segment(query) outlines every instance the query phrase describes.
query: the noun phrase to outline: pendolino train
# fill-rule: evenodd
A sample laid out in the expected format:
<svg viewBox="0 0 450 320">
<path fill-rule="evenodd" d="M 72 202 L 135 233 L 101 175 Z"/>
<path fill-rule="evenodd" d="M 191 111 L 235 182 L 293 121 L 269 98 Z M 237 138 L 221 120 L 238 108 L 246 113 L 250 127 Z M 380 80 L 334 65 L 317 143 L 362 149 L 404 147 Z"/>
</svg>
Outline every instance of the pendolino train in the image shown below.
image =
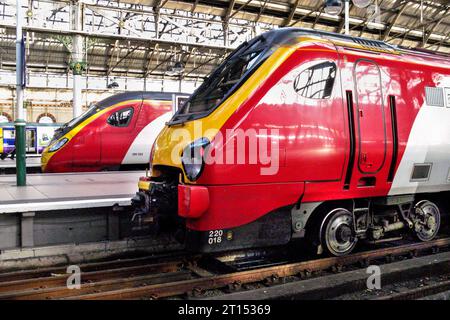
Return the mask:
<svg viewBox="0 0 450 320">
<path fill-rule="evenodd" d="M 172 93 L 150 92 L 142 92 L 136 91 L 116 94 L 90 106 L 83 114 L 67 123 L 57 130 L 52 140 L 42 154 L 41 167 L 43 172 L 58 172 L 116 170 L 128 167 L 135 168 L 148 165 L 151 147 L 158 134 L 172 115 L 178 104 L 188 97 L 187 95 Z"/>
<path fill-rule="evenodd" d="M 285 244 L 296 238 L 305 238 L 318 253 L 325 252 L 336 256 L 349 254 L 359 241 L 377 242 L 412 235 L 423 241 L 431 240 L 437 235 L 441 222 L 441 214 L 447 212 L 450 183 L 450 64 L 448 56 L 408 50 L 377 41 L 295 28 L 286 28 L 268 32 L 237 48 L 208 78 L 171 119 L 157 138 L 151 154 L 151 175 L 139 179 L 139 191 L 133 199 L 136 221 L 151 222 L 156 225 L 184 230 L 184 240 L 188 249 L 210 252 L 232 249 Z M 248 161 L 260 155 L 260 147 L 267 145 L 270 161 Z"/>
</svg>

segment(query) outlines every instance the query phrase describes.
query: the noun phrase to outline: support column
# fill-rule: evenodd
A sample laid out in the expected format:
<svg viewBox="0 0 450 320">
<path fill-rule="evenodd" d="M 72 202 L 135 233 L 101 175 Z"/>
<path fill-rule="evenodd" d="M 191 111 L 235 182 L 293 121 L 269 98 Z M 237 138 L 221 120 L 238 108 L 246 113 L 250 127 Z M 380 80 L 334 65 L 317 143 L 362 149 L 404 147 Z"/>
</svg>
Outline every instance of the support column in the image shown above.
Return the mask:
<svg viewBox="0 0 450 320">
<path fill-rule="evenodd" d="M 222 25 L 223 25 L 223 26 L 222 30 L 223 28 L 224 40 L 224 45 L 226 48 L 229 44 L 229 33 L 228 35 L 229 29 L 229 23 L 228 21 L 224 21 Z"/>
<path fill-rule="evenodd" d="M 16 19 L 16 104 L 15 127 L 16 166 L 16 180 L 17 186 L 26 186 L 26 152 L 25 143 L 26 145 L 25 133 L 26 123 L 23 104 L 24 89 L 25 83 L 25 73 L 24 45 L 22 29 L 23 19 L 22 4 L 22 0 L 16 0 L 17 12 Z"/>
<path fill-rule="evenodd" d="M 82 112 L 82 88 L 83 80 L 82 73 L 84 69 L 83 41 L 83 37 L 80 35 L 74 35 L 72 41 L 72 62 L 71 66 L 73 71 L 73 118 L 78 117 Z M 81 0 L 74 0 L 71 7 L 72 11 L 72 29 L 76 31 L 82 31 L 83 27 L 82 16 L 82 5 Z"/>
<path fill-rule="evenodd" d="M 344 0 L 345 8 L 344 7 L 345 13 L 345 34 L 348 35 L 350 34 L 349 25 L 349 10 L 350 0 Z"/>
</svg>

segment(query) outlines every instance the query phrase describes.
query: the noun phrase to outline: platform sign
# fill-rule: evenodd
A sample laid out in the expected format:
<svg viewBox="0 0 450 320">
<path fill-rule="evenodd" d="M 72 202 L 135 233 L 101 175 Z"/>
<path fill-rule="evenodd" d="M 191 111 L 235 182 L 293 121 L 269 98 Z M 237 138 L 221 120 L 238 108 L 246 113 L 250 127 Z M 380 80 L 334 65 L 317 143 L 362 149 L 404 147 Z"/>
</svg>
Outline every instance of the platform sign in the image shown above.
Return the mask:
<svg viewBox="0 0 450 320">
<path fill-rule="evenodd" d="M 21 69 L 20 80 L 19 84 L 20 84 L 22 88 L 25 88 L 27 83 L 26 82 L 26 56 L 25 43 L 23 38 L 22 37 L 21 44 L 21 52 L 22 50 L 21 57 L 21 65 L 22 65 Z"/>
</svg>

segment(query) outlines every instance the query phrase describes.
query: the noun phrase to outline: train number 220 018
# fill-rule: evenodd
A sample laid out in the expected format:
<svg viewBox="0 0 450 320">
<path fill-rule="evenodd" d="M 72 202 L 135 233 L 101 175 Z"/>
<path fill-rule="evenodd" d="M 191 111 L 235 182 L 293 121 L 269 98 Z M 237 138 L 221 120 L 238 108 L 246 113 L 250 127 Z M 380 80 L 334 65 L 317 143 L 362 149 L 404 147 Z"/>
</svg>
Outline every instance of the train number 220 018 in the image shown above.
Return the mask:
<svg viewBox="0 0 450 320">
<path fill-rule="evenodd" d="M 209 230 L 208 243 L 209 245 L 221 243 L 222 242 L 223 234 L 223 230 L 211 230 L 210 232 Z"/>
</svg>

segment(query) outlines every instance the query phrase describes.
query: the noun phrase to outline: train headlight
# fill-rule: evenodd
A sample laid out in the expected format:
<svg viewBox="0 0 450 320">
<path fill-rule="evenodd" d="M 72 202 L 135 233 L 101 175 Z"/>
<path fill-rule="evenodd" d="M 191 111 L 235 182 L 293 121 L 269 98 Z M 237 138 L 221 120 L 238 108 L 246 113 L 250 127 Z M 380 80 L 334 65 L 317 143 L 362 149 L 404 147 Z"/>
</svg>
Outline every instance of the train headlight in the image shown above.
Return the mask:
<svg viewBox="0 0 450 320">
<path fill-rule="evenodd" d="M 198 179 L 203 169 L 204 165 L 204 156 L 206 147 L 209 145 L 210 141 L 206 138 L 201 138 L 196 140 L 190 144 L 183 150 L 182 157 L 182 163 L 185 173 L 189 180 L 194 181 Z"/>
<path fill-rule="evenodd" d="M 68 139 L 67 138 L 63 138 L 55 143 L 49 147 L 49 152 L 54 152 L 58 150 L 64 146 L 68 141 Z"/>
</svg>

